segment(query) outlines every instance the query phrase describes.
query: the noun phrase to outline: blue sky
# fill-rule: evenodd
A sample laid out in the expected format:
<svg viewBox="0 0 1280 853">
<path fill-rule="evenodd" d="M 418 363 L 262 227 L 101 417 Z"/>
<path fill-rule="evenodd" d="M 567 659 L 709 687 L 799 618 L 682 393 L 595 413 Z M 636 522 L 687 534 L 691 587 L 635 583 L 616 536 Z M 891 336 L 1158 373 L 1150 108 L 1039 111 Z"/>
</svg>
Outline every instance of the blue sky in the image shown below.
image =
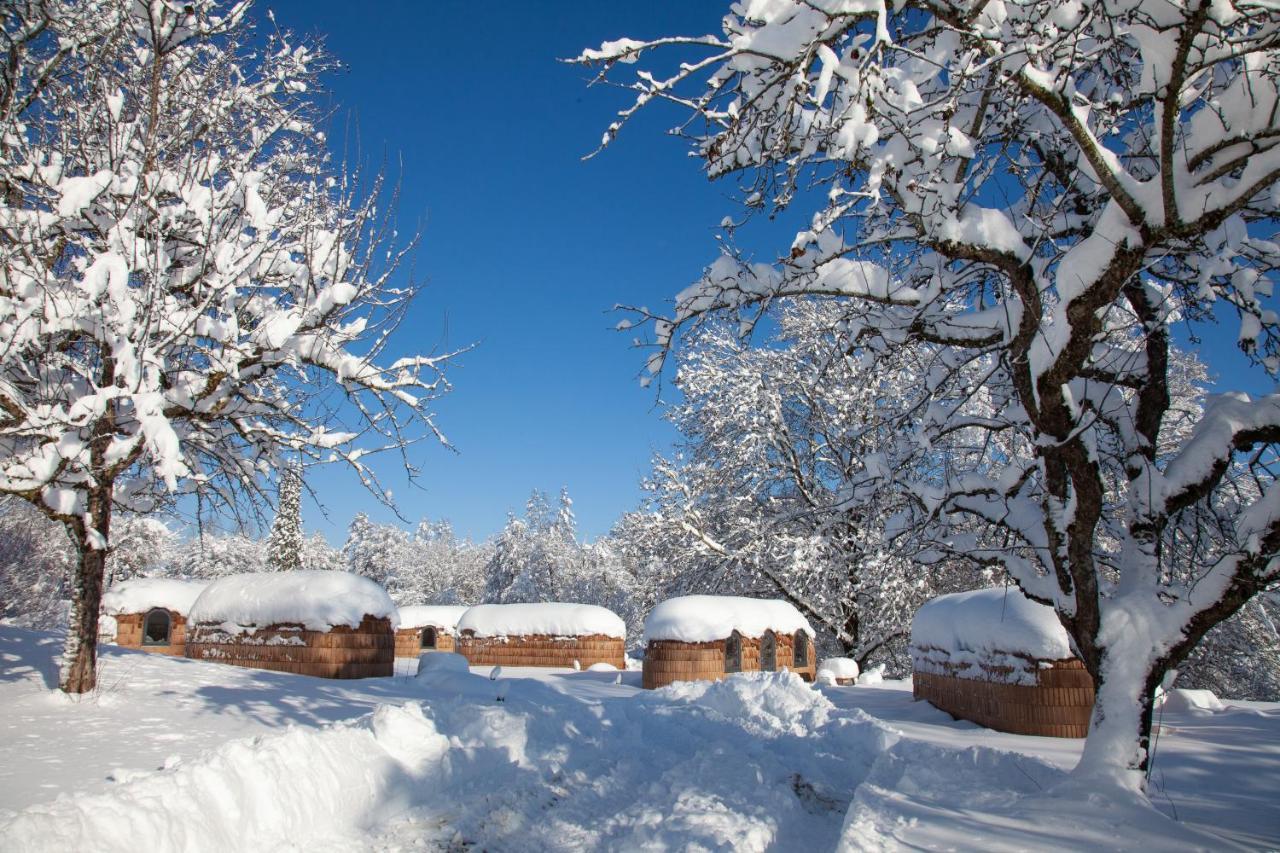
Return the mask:
<svg viewBox="0 0 1280 853">
<path fill-rule="evenodd" d="M 405 518 L 448 518 L 459 533 L 480 539 L 500 530 L 509 511 L 520 511 L 531 489 L 570 489 L 582 536 L 596 539 L 640 499 L 638 484 L 653 450 L 667 448 L 676 435 L 661 419 L 658 396 L 637 383 L 645 354 L 630 347 L 631 336 L 612 330 L 622 316 L 609 311 L 616 302 L 662 307 L 715 257 L 714 226 L 734 208 L 731 186 L 708 183 L 681 143 L 662 135 L 681 116 L 660 106 L 643 112 L 608 151 L 584 163 L 616 109 L 630 102 L 624 91 L 586 85 L 588 70 L 556 61 L 609 39 L 716 32 L 726 3 L 619 3 L 603 0 L 509 3 L 289 0 L 259 5 L 257 15 L 272 9 L 280 26 L 320 37 L 346 68 L 327 80 L 337 114 L 335 145 L 348 128 L 358 135 L 362 160 L 388 164 L 401 183 L 400 231 L 422 233 L 412 272 L 426 286 L 398 335 L 403 352 L 474 346 L 449 372 L 456 389 L 437 404 L 438 423 L 459 452 L 424 443 L 409 451 L 424 471 L 417 487 L 397 475 L 394 457 L 379 467 Z M 307 476 L 325 508 L 308 501 L 303 522 L 340 545 L 352 516 L 361 510 L 380 521 L 395 521 L 349 474 L 331 466 Z M 1234 327 L 1204 329 L 1203 356 L 1217 374 L 1245 391 L 1271 391 L 1273 385 L 1234 350 Z M 766 246 L 789 244 L 790 232 L 775 234 Z"/>
<path fill-rule="evenodd" d="M 256 13 L 274 12 L 278 24 L 300 34 L 317 34 L 347 67 L 327 80 L 340 120 L 334 129 L 335 146 L 348 118 L 359 135 L 361 155 L 401 175 L 401 232 L 422 231 L 413 272 L 426 286 L 398 337 L 405 351 L 478 345 L 449 372 L 456 389 L 438 404 L 438 422 L 459 453 L 422 443 L 410 452 L 423 469 L 419 489 L 394 474 L 394 458 L 381 468 L 404 516 L 449 518 L 460 533 L 481 538 L 501 529 L 509 509 L 520 511 L 531 489 L 570 490 L 582 535 L 595 539 L 639 499 L 638 482 L 654 449 L 667 447 L 675 434 L 660 418 L 656 395 L 636 381 L 645 354 L 630 347 L 631 336 L 616 332 L 615 302 L 660 306 L 714 258 L 713 228 L 731 208 L 726 188 L 708 184 L 680 144 L 661 135 L 677 116 L 668 110 L 643 117 L 615 148 L 584 163 L 626 93 L 587 85 L 588 71 L 555 61 L 611 38 L 716 30 L 724 8 L 718 3 L 692 4 L 390 2 L 365 5 L 334 0 L 261 3 Z M 304 523 L 340 544 L 353 513 L 394 521 L 347 473 L 331 469 L 309 473 L 307 482 L 322 498 L 328 517 L 313 502 L 304 507 Z"/>
</svg>

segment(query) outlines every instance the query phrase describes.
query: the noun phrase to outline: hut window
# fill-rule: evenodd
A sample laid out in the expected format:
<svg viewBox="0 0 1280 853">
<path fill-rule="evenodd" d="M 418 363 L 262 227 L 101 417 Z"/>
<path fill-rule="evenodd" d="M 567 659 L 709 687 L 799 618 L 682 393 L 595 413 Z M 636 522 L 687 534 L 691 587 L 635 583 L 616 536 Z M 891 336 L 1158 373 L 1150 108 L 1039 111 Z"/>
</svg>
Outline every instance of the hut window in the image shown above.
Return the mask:
<svg viewBox="0 0 1280 853">
<path fill-rule="evenodd" d="M 148 612 L 144 620 L 143 645 L 168 645 L 170 641 L 171 620 L 167 610 L 157 608 Z"/>
<path fill-rule="evenodd" d="M 766 631 L 761 641 L 760 662 L 760 670 L 769 672 L 776 671 L 777 667 L 777 642 L 774 631 Z"/>
<path fill-rule="evenodd" d="M 724 669 L 726 673 L 742 672 L 742 641 L 741 636 L 736 630 L 725 640 L 725 652 Z"/>
<path fill-rule="evenodd" d="M 435 649 L 437 646 L 437 633 L 435 627 L 427 627 L 422 630 L 421 635 L 421 649 Z"/>
<path fill-rule="evenodd" d="M 797 631 L 795 635 L 794 642 L 793 662 L 796 667 L 807 667 L 809 664 L 809 647 L 807 634 L 803 631 Z"/>
</svg>

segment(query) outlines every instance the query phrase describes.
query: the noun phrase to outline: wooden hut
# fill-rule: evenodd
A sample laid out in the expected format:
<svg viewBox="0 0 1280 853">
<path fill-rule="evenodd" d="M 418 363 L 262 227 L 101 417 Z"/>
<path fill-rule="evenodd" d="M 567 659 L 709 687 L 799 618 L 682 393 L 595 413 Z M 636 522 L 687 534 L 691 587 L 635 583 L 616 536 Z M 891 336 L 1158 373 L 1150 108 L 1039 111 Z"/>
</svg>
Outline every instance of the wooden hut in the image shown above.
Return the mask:
<svg viewBox="0 0 1280 853">
<path fill-rule="evenodd" d="M 229 576 L 211 583 L 195 602 L 188 617 L 187 658 L 327 678 L 355 678 L 392 676 L 394 664 L 396 608 L 384 589 L 372 580 L 347 573 L 331 571 L 296 571 Z"/>
<path fill-rule="evenodd" d="M 1068 637 L 1052 608 L 1031 601 L 1015 588 L 999 588 L 942 596 L 923 605 L 912 621 L 913 697 L 926 700 L 948 714 L 995 730 L 1017 734 L 1077 738 L 1086 737 L 1096 694 L 1091 677 L 1071 651 Z"/>
<path fill-rule="evenodd" d="M 613 612 L 598 606 L 567 603 L 480 604 L 467 610 L 457 622 L 456 651 L 465 656 L 472 666 L 500 665 L 505 666 L 557 667 L 585 669 L 594 664 L 605 663 L 622 670 L 625 666 L 625 623 Z"/>
<path fill-rule="evenodd" d="M 455 652 L 455 633 L 458 620 L 468 608 L 464 606 L 434 605 L 417 605 L 399 607 L 399 624 L 395 637 L 395 657 L 400 658 L 417 658 L 422 652 Z"/>
<path fill-rule="evenodd" d="M 138 578 L 113 585 L 102 597 L 103 628 L 114 621 L 113 640 L 118 646 L 180 657 L 185 654 L 187 613 L 208 583 L 164 578 Z"/>
<path fill-rule="evenodd" d="M 653 689 L 678 681 L 717 680 L 737 672 L 791 670 L 809 682 L 814 680 L 816 664 L 813 630 L 796 608 L 784 601 L 738 597 L 697 595 L 671 599 L 656 606 L 646 620 L 644 638 L 646 648 L 642 679 L 643 687 Z"/>
</svg>

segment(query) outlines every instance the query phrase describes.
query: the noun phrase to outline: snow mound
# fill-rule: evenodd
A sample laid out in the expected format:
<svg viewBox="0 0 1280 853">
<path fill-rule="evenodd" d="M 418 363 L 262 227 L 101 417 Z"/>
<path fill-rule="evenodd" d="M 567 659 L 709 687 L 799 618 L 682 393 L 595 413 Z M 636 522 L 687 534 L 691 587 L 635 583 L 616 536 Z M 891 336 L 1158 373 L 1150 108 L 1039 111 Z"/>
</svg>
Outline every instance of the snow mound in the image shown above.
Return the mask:
<svg viewBox="0 0 1280 853">
<path fill-rule="evenodd" d="M 418 665 L 417 674 L 420 676 L 426 673 L 437 672 L 470 672 L 469 664 L 465 657 L 459 654 L 444 652 L 434 652 L 420 656 Z"/>
<path fill-rule="evenodd" d="M 848 658 L 830 658 L 822 661 L 818 666 L 817 673 L 819 679 L 828 679 L 833 682 L 837 679 L 856 679 L 859 674 L 859 668 L 855 660 Z"/>
<path fill-rule="evenodd" d="M 31 807 L 0 828 L 7 850 L 82 850 L 134 852 L 141 846 L 163 850 L 327 850 L 364 848 L 365 831 L 378 827 L 403 809 L 403 798 L 398 788 L 418 780 L 447 753 L 451 745 L 415 703 L 402 707 L 380 706 L 371 716 L 317 730 L 297 727 L 279 735 L 233 740 L 191 762 L 158 772 L 134 775 L 108 794 L 62 798 L 47 805 Z"/>
<path fill-rule="evenodd" d="M 912 622 L 911 641 L 913 647 L 939 649 L 947 652 L 996 653 L 1018 654 L 1041 660 L 1061 660 L 1073 657 L 1067 634 L 1051 607 L 1030 601 L 1018 588 L 1011 587 L 987 589 L 941 596 L 929 601 L 918 610 Z"/>
<path fill-rule="evenodd" d="M 615 666 L 606 662 L 597 662 L 587 667 L 587 671 L 592 672 L 617 672 L 618 668 Z"/>
<path fill-rule="evenodd" d="M 467 606 L 433 605 L 415 605 L 399 607 L 399 627 L 403 629 L 430 627 L 440 628 L 452 633 L 459 619 L 468 608 Z"/>
<path fill-rule="evenodd" d="M 813 689 L 794 672 L 741 672 L 719 681 L 678 682 L 653 691 L 652 695 L 667 700 L 695 704 L 712 712 L 717 716 L 737 723 L 757 736 L 772 737 L 783 735 L 805 736 L 826 724 L 835 706 L 824 696 Z"/>
<path fill-rule="evenodd" d="M 309 630 L 326 631 L 338 625 L 357 627 L 366 614 L 378 618 L 389 618 L 394 628 L 397 623 L 397 609 L 385 590 L 373 580 L 348 573 L 333 571 L 292 571 L 273 573 L 255 573 L 230 576 L 211 582 L 192 605 L 188 618 L 193 623 L 214 623 L 253 628 L 282 623 L 299 623 Z"/>
<path fill-rule="evenodd" d="M 568 603 L 531 603 L 527 604 L 492 604 L 478 605 L 467 609 L 457 623 L 457 633 L 470 631 L 479 637 L 498 637 L 540 635 L 566 637 L 600 635 L 616 638 L 625 638 L 626 626 L 622 619 L 608 609 L 599 606 Z"/>
<path fill-rule="evenodd" d="M 179 580 L 168 578 L 138 578 L 113 585 L 102 597 L 101 610 L 111 616 L 126 614 L 144 613 L 154 608 L 164 608 L 184 615 L 188 614 L 194 603 L 208 585 L 208 582 Z"/>
<path fill-rule="evenodd" d="M 1200 715 L 1212 713 L 1226 710 L 1226 707 L 1212 691 L 1205 689 L 1192 689 L 1176 688 L 1165 693 L 1162 707 L 1164 711 L 1185 712 Z"/>
<path fill-rule="evenodd" d="M 884 677 L 885 665 L 882 663 L 858 675 L 857 682 L 859 685 L 880 684 L 884 682 Z"/>
<path fill-rule="evenodd" d="M 643 640 L 645 644 L 653 640 L 669 640 L 683 642 L 708 642 L 728 638 L 735 630 L 745 637 L 762 637 L 766 631 L 791 634 L 802 630 L 814 637 L 814 632 L 805 618 L 795 607 L 785 601 L 729 596 L 692 595 L 669 599 L 657 605 L 646 619 Z"/>
</svg>

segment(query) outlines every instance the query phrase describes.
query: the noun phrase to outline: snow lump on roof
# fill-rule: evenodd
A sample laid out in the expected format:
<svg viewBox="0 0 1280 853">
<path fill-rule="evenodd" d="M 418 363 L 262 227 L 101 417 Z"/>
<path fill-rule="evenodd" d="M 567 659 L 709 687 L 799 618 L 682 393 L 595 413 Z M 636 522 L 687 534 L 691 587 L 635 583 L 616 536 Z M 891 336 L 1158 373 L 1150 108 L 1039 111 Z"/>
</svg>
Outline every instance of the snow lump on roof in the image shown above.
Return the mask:
<svg viewBox="0 0 1280 853">
<path fill-rule="evenodd" d="M 928 602 L 918 610 L 912 622 L 911 645 L 921 648 L 934 648 L 951 653 L 1003 653 L 1024 655 L 1038 660 L 1061 660 L 1073 657 L 1068 637 L 1052 607 L 1031 601 L 1016 587 L 987 589 L 940 596 Z"/>
<path fill-rule="evenodd" d="M 154 608 L 163 608 L 183 615 L 187 614 L 208 583 L 203 581 L 190 581 L 167 578 L 137 578 L 113 585 L 102 597 L 101 610 L 109 615 L 144 613 Z"/>
<path fill-rule="evenodd" d="M 601 635 L 613 638 L 625 638 L 626 626 L 622 619 L 611 611 L 601 606 L 567 603 L 529 603 L 525 604 L 484 604 L 469 608 L 457 622 L 457 633 L 471 631 L 479 637 L 526 636 L 534 635 L 567 636 L 584 636 Z"/>
<path fill-rule="evenodd" d="M 685 642 L 709 642 L 728 638 L 736 629 L 742 636 L 755 638 L 763 636 L 766 631 L 789 634 L 803 630 L 811 636 L 815 633 L 802 614 L 790 603 L 779 600 L 726 596 L 692 595 L 670 599 L 659 604 L 651 611 L 646 621 L 643 641 L 666 640 Z"/>
<path fill-rule="evenodd" d="M 301 623 L 307 630 L 326 631 L 338 625 L 357 627 L 366 614 L 378 618 L 389 618 L 394 628 L 397 622 L 397 609 L 385 590 L 373 580 L 345 572 L 301 571 L 241 574 L 222 578 L 209 584 L 193 605 L 188 619 L 196 623 L 227 623 L 240 626 L 259 627 L 282 623 Z"/>
</svg>

